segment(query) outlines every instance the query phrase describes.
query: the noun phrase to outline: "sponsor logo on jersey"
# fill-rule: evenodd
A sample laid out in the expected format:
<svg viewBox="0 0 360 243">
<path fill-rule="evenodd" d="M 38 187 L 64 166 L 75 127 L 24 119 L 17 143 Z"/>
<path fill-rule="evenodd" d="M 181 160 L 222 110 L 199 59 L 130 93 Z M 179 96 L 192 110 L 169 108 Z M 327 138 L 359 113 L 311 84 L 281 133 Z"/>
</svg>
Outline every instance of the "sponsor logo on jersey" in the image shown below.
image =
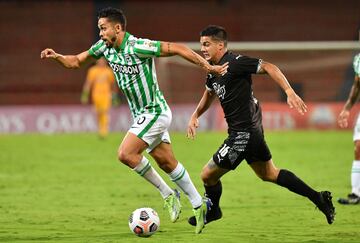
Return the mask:
<svg viewBox="0 0 360 243">
<path fill-rule="evenodd" d="M 145 40 L 144 42 L 144 46 L 147 47 L 151 48 L 156 47 L 156 43 L 153 41 L 149 40 Z"/>
<path fill-rule="evenodd" d="M 110 65 L 114 72 L 118 72 L 124 74 L 139 74 L 139 69 L 137 65 L 122 65 L 111 63 L 110 64 Z"/>
<path fill-rule="evenodd" d="M 213 85 L 213 89 L 214 89 L 219 98 L 224 99 L 225 93 L 226 95 L 225 85 L 222 85 L 222 86 L 216 83 L 211 84 Z"/>
</svg>

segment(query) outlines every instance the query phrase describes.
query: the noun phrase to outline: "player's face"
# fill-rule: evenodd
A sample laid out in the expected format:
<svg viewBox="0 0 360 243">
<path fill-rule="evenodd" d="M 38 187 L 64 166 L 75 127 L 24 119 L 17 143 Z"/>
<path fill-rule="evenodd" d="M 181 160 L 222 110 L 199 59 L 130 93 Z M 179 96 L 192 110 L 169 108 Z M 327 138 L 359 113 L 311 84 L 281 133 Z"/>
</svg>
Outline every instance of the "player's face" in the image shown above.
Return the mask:
<svg viewBox="0 0 360 243">
<path fill-rule="evenodd" d="M 106 18 L 100 18 L 98 21 L 98 27 L 100 31 L 99 34 L 100 38 L 104 41 L 107 47 L 113 47 L 115 43 L 117 40 L 117 35 L 121 30 L 121 25 L 108 21 L 108 19 Z"/>
<path fill-rule="evenodd" d="M 201 36 L 200 40 L 201 46 L 201 52 L 203 53 L 204 57 L 207 61 L 211 61 L 216 62 L 219 55 L 220 55 L 221 51 L 223 48 L 223 43 L 213 39 L 212 37 L 208 36 Z"/>
</svg>

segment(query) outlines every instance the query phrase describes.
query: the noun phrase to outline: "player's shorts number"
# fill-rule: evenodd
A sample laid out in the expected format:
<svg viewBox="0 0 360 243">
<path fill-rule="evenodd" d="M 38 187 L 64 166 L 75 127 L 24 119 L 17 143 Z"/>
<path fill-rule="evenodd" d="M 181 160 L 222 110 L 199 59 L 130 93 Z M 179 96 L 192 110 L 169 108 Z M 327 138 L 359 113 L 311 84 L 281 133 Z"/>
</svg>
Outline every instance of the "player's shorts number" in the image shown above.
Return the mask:
<svg viewBox="0 0 360 243">
<path fill-rule="evenodd" d="M 138 126 L 139 125 L 143 124 L 146 118 L 144 117 L 146 116 L 144 116 L 140 117 L 137 121 Z"/>
<path fill-rule="evenodd" d="M 228 152 L 230 148 L 227 144 L 223 144 L 225 145 L 219 150 L 219 153 L 221 157 L 225 157 Z"/>
</svg>

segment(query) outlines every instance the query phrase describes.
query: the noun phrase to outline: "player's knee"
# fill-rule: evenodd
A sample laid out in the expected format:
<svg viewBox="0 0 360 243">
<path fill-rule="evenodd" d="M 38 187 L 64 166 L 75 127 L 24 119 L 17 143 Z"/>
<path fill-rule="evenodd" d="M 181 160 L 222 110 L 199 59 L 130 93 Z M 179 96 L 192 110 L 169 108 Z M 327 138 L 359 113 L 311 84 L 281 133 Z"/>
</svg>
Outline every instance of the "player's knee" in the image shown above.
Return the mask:
<svg viewBox="0 0 360 243">
<path fill-rule="evenodd" d="M 129 165 L 131 162 L 131 157 L 129 153 L 122 149 L 119 149 L 118 152 L 118 160 L 123 163 L 127 165 Z"/>
<path fill-rule="evenodd" d="M 213 178 L 207 173 L 205 172 L 207 171 L 202 171 L 200 175 L 202 182 L 203 180 L 204 185 L 209 186 L 214 185 L 216 184 L 218 180 L 217 178 Z"/>
</svg>

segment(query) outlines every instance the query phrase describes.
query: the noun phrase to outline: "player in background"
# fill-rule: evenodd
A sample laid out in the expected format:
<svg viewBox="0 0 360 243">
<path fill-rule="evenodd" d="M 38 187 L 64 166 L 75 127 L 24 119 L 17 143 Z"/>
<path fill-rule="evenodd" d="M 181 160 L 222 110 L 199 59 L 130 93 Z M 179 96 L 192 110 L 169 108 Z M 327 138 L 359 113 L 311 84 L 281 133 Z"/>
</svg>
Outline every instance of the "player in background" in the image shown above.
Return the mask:
<svg viewBox="0 0 360 243">
<path fill-rule="evenodd" d="M 98 125 L 98 133 L 100 138 L 104 138 L 108 135 L 109 127 L 109 112 L 111 107 L 112 97 L 112 92 L 114 85 L 115 78 L 112 69 L 108 65 L 104 57 L 97 60 L 95 65 L 89 68 L 86 79 L 85 84 L 84 82 L 81 98 L 81 102 L 86 105 L 89 101 L 90 92 L 91 94 L 91 99 L 94 109 L 96 113 Z"/>
<path fill-rule="evenodd" d="M 226 73 L 227 65 L 219 66 L 212 66 L 206 60 L 186 46 L 181 44 L 137 38 L 126 31 L 126 18 L 121 10 L 113 8 L 105 8 L 98 13 L 98 23 L 100 39 L 87 50 L 76 55 L 62 55 L 49 48 L 41 51 L 41 58 L 48 58 L 53 59 L 67 68 L 80 68 L 83 64 L 103 57 L 107 60 L 115 75 L 118 85 L 126 96 L 133 119 L 133 124 L 122 141 L 118 149 L 118 159 L 157 188 L 165 201 L 164 205 L 169 210 L 171 222 L 175 222 L 178 219 L 181 209 L 178 191 L 170 188 L 152 166 L 147 158 L 142 155 L 145 150 L 152 156 L 160 168 L 167 173 L 172 181 L 176 183 L 188 197 L 193 209 L 198 226 L 194 232 L 199 233 L 203 230 L 206 211 L 209 200 L 203 199 L 194 186 L 187 171 L 181 163 L 177 161 L 173 153 L 168 132 L 172 117 L 171 111 L 158 85 L 154 61 L 154 57 L 162 57 L 178 55 L 202 68 L 207 72 L 221 75 Z"/>
<path fill-rule="evenodd" d="M 351 176 L 351 184 L 352 190 L 350 194 L 348 194 L 347 198 L 339 198 L 338 201 L 341 204 L 360 204 L 360 115 L 358 115 L 354 129 L 353 139 L 354 143 L 354 160 L 352 165 Z M 348 121 L 350 114 L 351 109 L 358 99 L 360 91 L 360 53 L 354 57 L 353 66 L 355 74 L 354 81 L 348 98 L 342 110 L 339 115 L 338 119 L 338 123 L 341 128 L 345 128 L 348 127 Z"/>
<path fill-rule="evenodd" d="M 222 218 L 222 212 L 219 204 L 222 191 L 221 177 L 230 171 L 234 169 L 245 159 L 256 174 L 261 180 L 271 182 L 286 188 L 293 192 L 306 197 L 314 203 L 325 215 L 329 224 L 333 223 L 336 210 L 333 206 L 331 193 L 327 191 L 317 192 L 306 184 L 292 172 L 284 169 L 279 169 L 274 165 L 271 154 L 264 137 L 261 108 L 257 99 L 253 95 L 251 74 L 267 74 L 282 88 L 287 95 L 287 102 L 291 108 L 295 108 L 300 114 L 304 114 L 308 109 L 302 100 L 293 90 L 284 75 L 277 66 L 263 60 L 240 55 L 232 53 L 227 50 L 227 34 L 224 28 L 217 26 L 209 26 L 200 33 L 201 50 L 206 60 L 215 65 L 221 65 L 226 62 L 230 63 L 226 75 L 216 77 L 210 74 L 208 75 L 203 95 L 188 124 L 187 136 L 193 139 L 196 134 L 196 129 L 199 125 L 198 119 L 210 106 L 213 100 L 218 97 L 224 112 L 226 121 L 228 125 L 228 137 L 208 162 L 202 169 L 201 176 L 205 188 L 206 196 L 211 199 L 213 205 L 207 213 L 206 219 L 207 223 Z M 188 219 L 191 225 L 196 225 L 196 218 L 192 217 Z"/>
</svg>

